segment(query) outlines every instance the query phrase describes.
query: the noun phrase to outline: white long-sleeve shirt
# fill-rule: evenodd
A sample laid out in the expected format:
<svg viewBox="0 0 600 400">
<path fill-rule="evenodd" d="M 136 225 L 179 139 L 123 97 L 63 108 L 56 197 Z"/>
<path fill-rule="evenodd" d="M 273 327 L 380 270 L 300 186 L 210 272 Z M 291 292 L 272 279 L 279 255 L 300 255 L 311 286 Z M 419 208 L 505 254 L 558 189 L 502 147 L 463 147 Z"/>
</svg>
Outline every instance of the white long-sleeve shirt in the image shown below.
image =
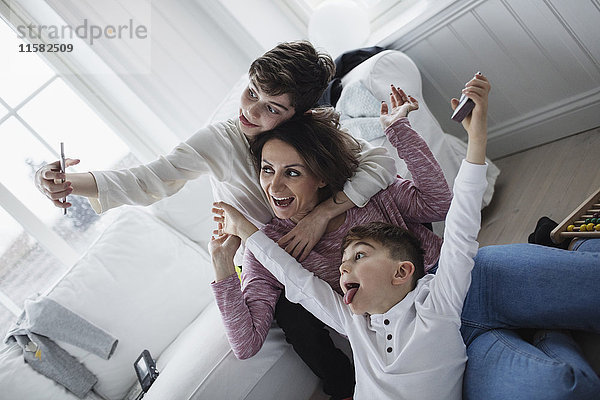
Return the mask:
<svg viewBox="0 0 600 400">
<path fill-rule="evenodd" d="M 421 224 L 425 222 L 445 220 L 452 197 L 440 166 L 420 135 L 412 129 L 407 118 L 401 118 L 385 130 L 387 138 L 396 149 L 399 157 L 404 160 L 412 176 L 412 180 L 396 178 L 395 182 L 372 197 L 364 208 L 354 207 L 346 212 L 345 221 L 335 230 L 324 234 L 301 265 L 326 282 L 338 293 L 342 293 L 339 283 L 339 268 L 342 258 L 340 247 L 342 239 L 353 226 L 373 221 L 384 221 L 407 229 L 417 235 L 425 252 L 424 260 L 427 267 L 438 263 L 442 239 Z M 241 280 L 235 275 L 211 284 L 212 289 L 219 308 L 231 347 L 237 358 L 247 358 L 256 354 L 262 347 L 273 321 L 276 305 L 284 286 L 260 264 L 250 252 L 246 251 L 243 259 Z M 276 242 L 297 225 L 292 221 L 274 218 L 260 230 Z"/>
<path fill-rule="evenodd" d="M 480 205 L 487 185 L 486 178 L 487 165 L 476 165 L 463 161 L 454 185 L 454 196 L 446 220 L 444 239 L 436 275 L 428 275 L 419 280 L 415 288 L 401 301 L 384 314 L 370 315 L 355 315 L 331 287 L 305 269 L 260 230 L 246 241 L 247 247 L 254 255 L 286 288 L 286 296 L 290 301 L 299 303 L 325 323 L 348 337 L 353 350 L 356 378 L 355 399 L 413 399 L 417 400 L 438 399 L 458 400 L 462 398 L 462 380 L 466 358 L 466 350 L 459 330 L 462 306 L 471 281 L 471 273 L 478 248 L 477 237 L 481 222 Z"/>
<path fill-rule="evenodd" d="M 194 179 L 203 174 L 209 174 L 215 200 L 223 200 L 235 207 L 257 226 L 261 227 L 274 217 L 266 196 L 260 185 L 258 175 L 251 160 L 248 140 L 239 128 L 239 120 L 231 120 L 210 125 L 201 129 L 186 141 L 175 147 L 171 153 L 148 164 L 117 171 L 96 171 L 92 172 L 96 180 L 99 199 L 89 199 L 93 209 L 99 213 L 124 204 L 147 205 L 174 194 L 182 188 L 188 180 Z M 371 146 L 363 140 L 359 140 L 362 150 L 359 157 L 360 165 L 354 176 L 345 184 L 344 192 L 355 205 L 362 207 L 367 203 L 370 197 L 393 182 L 396 174 L 394 161 L 384 148 Z"/>
</svg>

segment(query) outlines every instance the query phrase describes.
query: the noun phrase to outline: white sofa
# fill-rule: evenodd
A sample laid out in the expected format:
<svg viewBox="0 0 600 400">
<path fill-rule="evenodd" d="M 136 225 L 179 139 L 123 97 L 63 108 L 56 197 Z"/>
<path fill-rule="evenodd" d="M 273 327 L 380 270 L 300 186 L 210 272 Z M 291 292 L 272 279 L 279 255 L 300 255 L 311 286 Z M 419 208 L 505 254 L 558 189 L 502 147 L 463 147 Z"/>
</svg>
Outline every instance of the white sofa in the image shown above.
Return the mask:
<svg viewBox="0 0 600 400">
<path fill-rule="evenodd" d="M 237 360 L 230 349 L 209 285 L 214 276 L 205 243 L 194 242 L 164 221 L 172 217 L 161 213 L 162 209 L 144 210 L 129 207 L 107 229 L 80 260 L 46 295 L 69 308 L 116 337 L 120 341 L 111 360 L 105 360 L 66 343 L 59 343 L 97 376 L 98 382 L 87 399 L 104 398 L 114 400 L 126 398 L 136 382 L 133 363 L 142 350 L 148 349 L 156 359 L 160 375 L 144 399 L 266 399 L 274 391 L 285 394 L 285 398 L 307 399 L 319 382 L 285 341 L 279 328 L 272 329 L 262 350 L 250 360 Z M 62 387 L 34 371 L 24 363 L 20 348 L 14 344 L 0 351 L 0 399 L 66 399 L 77 398 Z M 199 180 L 169 202 L 175 206 L 196 190 L 205 190 Z M 294 376 L 294 381 L 288 381 L 288 376 Z"/>
<path fill-rule="evenodd" d="M 136 378 L 132 364 L 143 349 L 148 349 L 157 360 L 160 376 L 144 398 L 148 400 L 183 399 L 308 399 L 318 386 L 318 380 L 287 344 L 280 329 L 274 325 L 261 352 L 247 360 L 237 360 L 230 349 L 209 285 L 214 276 L 206 248 L 211 228 L 209 185 L 205 178 L 189 183 L 177 194 L 146 209 L 128 207 L 106 230 L 79 261 L 45 294 L 114 335 L 120 341 L 112 358 L 105 360 L 67 344 L 59 343 L 79 360 L 98 377 L 98 383 L 86 400 L 136 398 Z M 413 125 L 425 138 L 442 167 L 449 182 L 453 181 L 466 148 L 463 142 L 444 133 L 421 97 L 421 82 L 418 68 L 401 52 L 387 51 L 373 57 L 346 76 L 343 82 L 349 88 L 368 88 L 378 103 L 388 95 L 390 82 L 402 87 L 420 100 L 421 109 L 410 116 Z M 57 384 L 37 373 L 24 363 L 20 348 L 15 344 L 0 350 L 0 400 L 29 399 L 69 400 L 77 398 Z M 237 115 L 237 105 L 246 81 L 242 77 L 211 119 L 220 120 Z M 485 204 L 490 200 L 498 171 L 492 163 L 488 175 L 490 184 Z M 345 117 L 361 117 L 351 114 L 360 108 L 343 110 Z M 383 137 L 372 139 L 372 143 L 389 146 Z M 408 175 L 403 163 L 398 159 L 399 174 Z M 364 134 L 359 130 L 351 132 L 359 136 Z"/>
</svg>

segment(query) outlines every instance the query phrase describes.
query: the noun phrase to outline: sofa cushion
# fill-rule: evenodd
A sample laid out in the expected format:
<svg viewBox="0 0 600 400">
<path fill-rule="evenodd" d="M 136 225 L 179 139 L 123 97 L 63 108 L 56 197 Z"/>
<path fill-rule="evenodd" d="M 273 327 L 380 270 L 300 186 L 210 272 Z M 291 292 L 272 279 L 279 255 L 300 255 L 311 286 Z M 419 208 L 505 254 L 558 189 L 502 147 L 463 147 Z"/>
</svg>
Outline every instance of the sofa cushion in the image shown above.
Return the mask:
<svg viewBox="0 0 600 400">
<path fill-rule="evenodd" d="M 205 250 L 148 213 L 131 207 L 108 227 L 87 252 L 49 292 L 48 296 L 116 337 L 119 343 L 112 357 L 106 360 L 69 344 L 58 342 L 97 376 L 98 382 L 94 388 L 96 392 L 108 399 L 122 399 L 136 379 L 132 363 L 144 349 L 148 349 L 155 358 L 188 326 L 213 298 L 208 284 L 214 279 L 209 255 Z"/>
<path fill-rule="evenodd" d="M 263 346 L 256 355 L 248 359 L 240 360 L 235 357 L 230 347 L 222 322 L 218 307 L 212 302 L 163 353 L 156 363 L 160 374 L 143 400 L 183 399 L 229 399 L 233 400 L 250 399 L 280 398 L 290 400 L 305 400 L 314 392 L 319 380 L 302 361 L 285 339 L 282 330 L 275 325 L 270 330 Z M 290 373 L 294 378 L 290 380 Z"/>
<path fill-rule="evenodd" d="M 150 212 L 161 220 L 204 248 L 208 248 L 208 244 L 214 225 L 212 218 L 211 210 L 213 199 L 211 184 L 209 178 L 205 175 L 186 183 L 184 187 L 174 195 L 157 202 L 149 207 Z"/>
</svg>

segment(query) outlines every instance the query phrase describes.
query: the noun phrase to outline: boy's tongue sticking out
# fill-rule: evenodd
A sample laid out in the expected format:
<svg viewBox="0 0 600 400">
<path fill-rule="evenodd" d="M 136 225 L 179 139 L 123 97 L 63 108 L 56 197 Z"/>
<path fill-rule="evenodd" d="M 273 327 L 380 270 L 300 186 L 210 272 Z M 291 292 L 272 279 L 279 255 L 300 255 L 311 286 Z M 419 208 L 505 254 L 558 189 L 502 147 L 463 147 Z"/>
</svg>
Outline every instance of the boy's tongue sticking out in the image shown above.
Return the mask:
<svg viewBox="0 0 600 400">
<path fill-rule="evenodd" d="M 349 283 L 347 284 L 346 285 L 347 291 L 345 294 L 343 299 L 345 304 L 350 304 L 352 301 L 359 287 L 359 284 L 355 283 Z"/>
</svg>

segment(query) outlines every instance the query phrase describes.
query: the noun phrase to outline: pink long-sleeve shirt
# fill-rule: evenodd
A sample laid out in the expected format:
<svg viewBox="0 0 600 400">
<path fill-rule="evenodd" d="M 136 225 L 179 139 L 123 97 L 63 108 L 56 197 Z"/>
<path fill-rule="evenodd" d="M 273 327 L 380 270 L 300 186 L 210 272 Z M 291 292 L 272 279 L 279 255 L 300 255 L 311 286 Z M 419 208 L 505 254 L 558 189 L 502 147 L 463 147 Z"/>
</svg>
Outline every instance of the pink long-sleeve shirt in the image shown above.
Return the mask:
<svg viewBox="0 0 600 400">
<path fill-rule="evenodd" d="M 345 221 L 336 231 L 326 232 L 301 265 L 326 282 L 336 291 L 341 294 L 338 269 L 341 262 L 340 246 L 343 236 L 354 226 L 374 221 L 388 222 L 412 231 L 420 240 L 425 253 L 426 271 L 438 261 L 442 239 L 423 226 L 422 223 L 444 220 L 448 211 L 452 196 L 440 166 L 422 138 L 411 128 L 407 118 L 401 118 L 385 131 L 388 138 L 406 164 L 412 176 L 412 180 L 398 178 L 387 188 L 376 194 L 363 208 L 355 207 L 347 211 Z M 258 352 L 262 346 L 272 323 L 276 304 L 284 288 L 255 258 L 251 252 L 246 251 L 243 263 L 241 281 L 235 275 L 211 285 L 221 313 L 231 347 L 238 358 L 249 358 Z M 274 218 L 260 230 L 276 242 L 296 225 L 291 221 Z"/>
</svg>

